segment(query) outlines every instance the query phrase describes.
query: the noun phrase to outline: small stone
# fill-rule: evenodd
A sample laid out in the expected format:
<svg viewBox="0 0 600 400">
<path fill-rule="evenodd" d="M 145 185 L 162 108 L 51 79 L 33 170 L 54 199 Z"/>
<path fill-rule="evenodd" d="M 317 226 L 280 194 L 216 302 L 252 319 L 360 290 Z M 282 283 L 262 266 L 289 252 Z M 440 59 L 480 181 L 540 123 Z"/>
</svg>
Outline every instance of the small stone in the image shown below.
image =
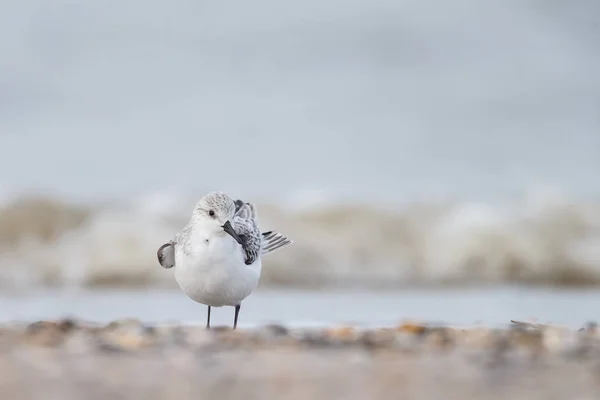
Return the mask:
<svg viewBox="0 0 600 400">
<path fill-rule="evenodd" d="M 565 343 L 565 333 L 562 329 L 554 328 L 545 329 L 542 334 L 542 342 L 545 348 L 551 352 L 558 352 L 564 349 Z"/>
<path fill-rule="evenodd" d="M 125 330 L 134 329 L 142 329 L 146 327 L 140 320 L 133 318 L 124 318 L 126 319 L 116 320 L 111 322 L 105 326 L 104 330 L 111 331 L 122 329 L 127 329 Z"/>
<path fill-rule="evenodd" d="M 281 325 L 277 324 L 270 324 L 266 326 L 262 329 L 274 336 L 285 336 L 289 335 L 289 330 L 285 327 Z"/>
<path fill-rule="evenodd" d="M 597 323 L 592 321 L 587 323 L 586 326 L 579 329 L 580 332 L 585 332 L 593 336 L 594 336 L 598 333 L 598 329 Z"/>
<path fill-rule="evenodd" d="M 544 331 L 542 340 L 545 347 L 548 351 L 564 356 L 574 358 L 582 357 L 588 355 L 592 348 L 592 344 L 590 338 L 584 333 L 578 331 L 574 332 L 566 329 L 556 328 L 549 328 Z"/>
<path fill-rule="evenodd" d="M 155 341 L 155 345 L 170 346 L 185 346 L 185 336 L 183 327 L 178 325 L 174 326 L 146 327 L 146 333 L 153 336 Z"/>
<path fill-rule="evenodd" d="M 445 328 L 431 328 L 425 339 L 425 343 L 434 348 L 439 349 L 445 350 L 449 349 L 454 346 L 455 342 L 451 334 L 449 329 Z"/>
<path fill-rule="evenodd" d="M 505 331 L 501 331 L 484 328 L 478 328 L 480 329 L 469 330 L 462 338 L 463 343 L 471 349 L 479 351 L 490 351 L 501 352 L 507 349 L 510 344 L 508 337 Z"/>
<path fill-rule="evenodd" d="M 124 320 L 114 321 L 109 324 L 99 332 L 99 339 L 105 344 L 109 346 L 115 346 L 123 350 L 138 350 L 154 344 L 155 340 L 155 332 L 154 328 L 145 326 L 141 321 L 133 319 L 126 319 Z"/>
<path fill-rule="evenodd" d="M 360 342 L 364 345 L 363 346 L 369 349 L 390 348 L 397 344 L 396 336 L 396 332 L 392 329 L 382 329 L 370 330 L 363 333 L 360 338 Z"/>
<path fill-rule="evenodd" d="M 343 343 L 348 343 L 356 339 L 357 336 L 354 328 L 350 327 L 339 327 L 337 328 L 331 328 L 325 330 L 325 334 L 332 342 Z"/>
<path fill-rule="evenodd" d="M 542 354 L 545 350 L 542 339 L 543 331 L 539 330 L 515 330 L 508 335 L 509 344 L 511 345 L 512 354 L 518 356 L 533 357 L 534 359 Z"/>
<path fill-rule="evenodd" d="M 512 328 L 528 329 L 533 330 L 542 330 L 548 327 L 547 325 L 540 324 L 533 322 L 525 322 L 513 320 L 511 320 L 512 325 L 513 324 Z"/>
<path fill-rule="evenodd" d="M 210 331 L 203 328 L 194 327 L 192 328 L 184 328 L 178 327 L 172 331 L 171 335 L 179 338 L 178 340 L 182 341 L 186 344 L 193 347 L 200 347 L 209 344 L 214 341 L 215 337 Z"/>
<path fill-rule="evenodd" d="M 482 354 L 485 360 L 488 367 L 492 367 L 506 364 L 511 347 L 510 339 L 509 338 L 505 331 L 493 330 L 490 337 L 491 341 L 489 349 L 483 354 Z"/>
<path fill-rule="evenodd" d="M 48 321 L 38 321 L 32 323 L 28 325 L 26 329 L 27 333 L 36 333 L 46 329 L 48 329 L 56 327 L 58 325 L 54 322 Z"/>
<path fill-rule="evenodd" d="M 57 325 L 60 330 L 66 333 L 71 331 L 77 328 L 77 324 L 74 320 L 69 318 L 66 318 L 59 321 L 58 321 Z"/>
<path fill-rule="evenodd" d="M 97 339 L 94 331 L 89 329 L 79 329 L 74 332 L 67 337 L 63 344 L 63 345 L 67 351 L 74 353 L 84 354 L 88 353 L 92 350 L 97 347 Z"/>
<path fill-rule="evenodd" d="M 386 330 L 387 334 L 391 337 L 381 342 L 385 345 L 388 345 L 388 340 L 390 346 L 395 349 L 400 350 L 407 352 L 417 351 L 421 349 L 423 343 L 420 335 L 416 335 L 412 333 L 408 333 L 404 331 L 398 331 Z"/>
<path fill-rule="evenodd" d="M 417 335 L 421 335 L 425 333 L 427 329 L 427 327 L 423 325 L 411 322 L 406 322 L 397 327 L 397 331 Z"/>
<path fill-rule="evenodd" d="M 283 326 L 275 324 L 271 324 L 256 329 L 249 332 L 249 336 L 254 342 L 259 343 L 276 343 L 280 344 L 285 342 L 290 343 L 294 343 L 294 338 L 290 335 L 290 331 Z"/>
<path fill-rule="evenodd" d="M 219 334 L 231 331 L 233 330 L 231 327 L 223 325 L 219 326 L 210 327 L 209 329 L 205 329 L 209 332 L 213 334 Z"/>
<path fill-rule="evenodd" d="M 239 330 L 228 329 L 219 334 L 217 338 L 220 344 L 236 345 L 240 345 L 244 343 L 249 337 L 247 333 L 243 331 Z"/>
<path fill-rule="evenodd" d="M 316 347 L 323 347 L 330 346 L 334 344 L 330 339 L 326 332 L 327 331 L 319 330 L 316 331 L 312 330 L 303 330 L 296 333 L 295 335 L 300 343 Z"/>
<path fill-rule="evenodd" d="M 39 321 L 28 325 L 21 339 L 25 343 L 36 346 L 47 347 L 55 347 L 61 344 L 65 338 L 65 331 L 56 322 L 50 321 Z"/>
</svg>

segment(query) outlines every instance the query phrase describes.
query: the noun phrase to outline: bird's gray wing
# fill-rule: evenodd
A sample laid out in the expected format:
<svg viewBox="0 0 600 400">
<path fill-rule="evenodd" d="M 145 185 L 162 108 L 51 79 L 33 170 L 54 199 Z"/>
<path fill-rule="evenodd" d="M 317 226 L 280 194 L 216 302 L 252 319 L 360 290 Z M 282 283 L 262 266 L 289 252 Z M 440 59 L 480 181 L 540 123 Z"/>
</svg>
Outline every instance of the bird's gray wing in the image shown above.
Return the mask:
<svg viewBox="0 0 600 400">
<path fill-rule="evenodd" d="M 240 200 L 236 200 L 236 212 L 233 221 L 233 226 L 235 231 L 242 240 L 242 247 L 246 256 L 245 264 L 249 265 L 253 264 L 258 258 L 260 255 L 262 240 L 261 234 L 257 224 L 256 218 L 257 216 L 255 208 L 251 203 L 246 203 Z"/>
<path fill-rule="evenodd" d="M 236 209 L 234 220 L 239 227 L 235 229 L 239 236 L 244 235 L 242 239 L 243 243 L 242 245 L 246 253 L 247 259 L 247 264 L 250 264 L 260 256 L 267 254 L 287 246 L 294 242 L 284 235 L 276 231 L 269 231 L 261 233 L 258 227 L 256 209 L 253 204 L 238 200 L 235 201 Z"/>
<path fill-rule="evenodd" d="M 237 214 L 240 209 L 244 206 L 245 202 L 239 199 L 234 201 L 235 205 L 235 214 Z"/>
<path fill-rule="evenodd" d="M 245 253 L 246 257 L 245 261 L 246 265 L 250 265 L 254 263 L 258 258 L 260 254 L 261 244 L 261 235 L 259 230 L 255 225 L 247 224 L 240 224 L 239 232 L 236 228 L 236 230 L 242 241 L 242 247 Z"/>
<path fill-rule="evenodd" d="M 172 240 L 160 246 L 157 252 L 157 256 L 159 263 L 163 268 L 168 269 L 172 268 L 175 265 L 174 248 L 175 243 Z"/>
<path fill-rule="evenodd" d="M 256 209 L 254 205 L 248 202 L 244 202 L 239 199 L 235 201 L 236 209 L 234 218 L 237 218 L 257 224 L 257 214 Z"/>
</svg>

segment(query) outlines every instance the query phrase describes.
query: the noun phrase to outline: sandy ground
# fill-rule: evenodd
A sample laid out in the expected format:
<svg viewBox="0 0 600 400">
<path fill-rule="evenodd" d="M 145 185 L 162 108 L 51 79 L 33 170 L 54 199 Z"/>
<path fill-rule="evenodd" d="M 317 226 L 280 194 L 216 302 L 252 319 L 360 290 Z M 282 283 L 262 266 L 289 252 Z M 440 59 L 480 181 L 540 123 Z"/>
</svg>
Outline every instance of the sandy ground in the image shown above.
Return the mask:
<svg viewBox="0 0 600 400">
<path fill-rule="evenodd" d="M 351 327 L 324 329 L 287 329 L 282 326 L 266 326 L 250 330 L 233 330 L 218 327 L 208 331 L 197 326 L 148 327 L 136 320 L 115 321 L 107 325 L 97 325 L 70 320 L 37 322 L 29 325 L 8 325 L 0 328 L 0 399 L 7 399 L 160 399 L 333 399 L 550 399 L 600 399 L 600 334 L 594 324 L 578 330 L 516 322 L 509 329 L 495 330 L 484 328 L 457 329 L 408 323 L 384 329 L 364 330 Z"/>
</svg>

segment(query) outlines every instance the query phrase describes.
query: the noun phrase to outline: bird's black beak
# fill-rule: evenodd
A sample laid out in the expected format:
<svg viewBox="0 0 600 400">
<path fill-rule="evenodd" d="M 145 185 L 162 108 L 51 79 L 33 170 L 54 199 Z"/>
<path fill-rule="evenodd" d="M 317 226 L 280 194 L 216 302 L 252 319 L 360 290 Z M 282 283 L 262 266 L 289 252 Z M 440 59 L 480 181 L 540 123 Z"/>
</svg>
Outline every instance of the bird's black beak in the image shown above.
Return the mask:
<svg viewBox="0 0 600 400">
<path fill-rule="evenodd" d="M 227 233 L 231 236 L 240 244 L 242 244 L 242 240 L 241 239 L 235 231 L 232 226 L 230 222 L 231 221 L 227 221 L 222 227 L 226 233 Z"/>
</svg>

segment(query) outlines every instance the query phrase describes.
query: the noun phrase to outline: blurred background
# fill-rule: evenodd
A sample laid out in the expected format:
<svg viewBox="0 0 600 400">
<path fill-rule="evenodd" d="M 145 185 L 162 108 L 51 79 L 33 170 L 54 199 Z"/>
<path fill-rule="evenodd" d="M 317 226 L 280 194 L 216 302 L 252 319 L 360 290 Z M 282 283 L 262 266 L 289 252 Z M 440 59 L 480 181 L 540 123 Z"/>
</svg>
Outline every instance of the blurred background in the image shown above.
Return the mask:
<svg viewBox="0 0 600 400">
<path fill-rule="evenodd" d="M 241 313 L 241 325 L 276 320 L 297 323 L 349 321 L 384 325 L 405 317 L 467 323 L 533 316 L 574 324 L 598 315 L 600 267 L 600 3 L 592 0 L 515 1 L 363 0 L 245 1 L 105 1 L 21 0 L 0 3 L 0 320 L 76 315 L 93 320 L 132 316 L 154 321 L 177 320 L 203 323 L 205 310 L 178 291 L 172 273 L 159 267 L 155 251 L 186 224 L 197 199 L 216 189 L 257 204 L 263 230 L 275 229 L 294 239 L 295 245 L 265 257 L 260 290 L 249 298 Z M 227 324 L 233 314 L 224 310 L 212 317 Z"/>
</svg>

